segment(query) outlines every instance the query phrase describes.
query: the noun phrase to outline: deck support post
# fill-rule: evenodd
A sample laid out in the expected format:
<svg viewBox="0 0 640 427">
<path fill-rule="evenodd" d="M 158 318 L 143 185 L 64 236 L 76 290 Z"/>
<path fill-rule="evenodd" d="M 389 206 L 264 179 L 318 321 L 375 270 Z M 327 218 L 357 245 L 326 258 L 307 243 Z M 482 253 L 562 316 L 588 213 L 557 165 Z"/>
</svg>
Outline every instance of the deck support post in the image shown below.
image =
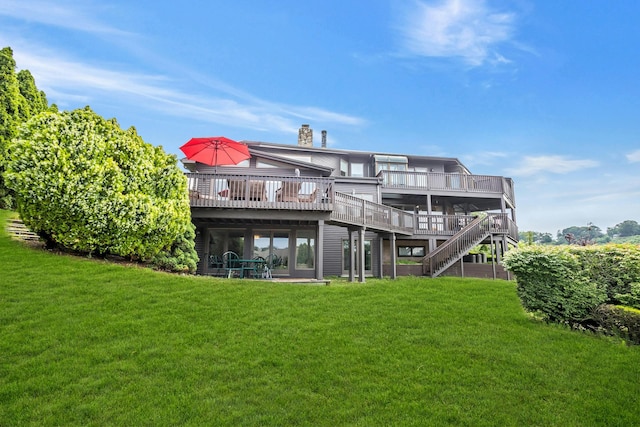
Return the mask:
<svg viewBox="0 0 640 427">
<path fill-rule="evenodd" d="M 384 238 L 381 234 L 378 240 L 379 240 L 379 246 L 378 250 L 379 256 L 379 264 L 378 275 L 379 279 L 384 277 Z"/>
<path fill-rule="evenodd" d="M 355 250 L 355 235 L 354 230 L 350 228 L 348 231 L 349 237 L 349 242 L 348 246 L 350 263 L 349 266 L 349 282 L 355 282 L 355 265 L 356 261 Z"/>
<path fill-rule="evenodd" d="M 317 237 L 316 260 L 316 279 L 323 280 L 324 248 L 324 220 L 319 220 L 317 228 Z"/>
<path fill-rule="evenodd" d="M 390 269 L 390 275 L 391 279 L 397 279 L 397 259 L 396 238 L 396 234 L 392 233 L 390 237 L 390 264 L 391 262 Z"/>
<path fill-rule="evenodd" d="M 364 283 L 365 281 L 365 260 L 366 256 L 365 251 L 365 232 L 366 228 L 362 226 L 359 230 L 358 252 L 359 258 L 359 282 Z"/>
<path fill-rule="evenodd" d="M 495 246 L 493 234 L 490 237 L 490 249 L 492 264 L 493 279 L 495 280 L 497 278 L 496 267 L 496 262 L 494 254 L 494 244 Z"/>
</svg>

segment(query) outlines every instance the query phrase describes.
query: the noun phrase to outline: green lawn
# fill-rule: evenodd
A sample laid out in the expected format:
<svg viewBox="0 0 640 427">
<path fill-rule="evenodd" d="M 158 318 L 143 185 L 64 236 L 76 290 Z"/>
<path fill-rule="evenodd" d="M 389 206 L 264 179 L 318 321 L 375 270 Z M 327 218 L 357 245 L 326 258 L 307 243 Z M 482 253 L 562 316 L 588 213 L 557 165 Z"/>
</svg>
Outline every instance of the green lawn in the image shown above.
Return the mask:
<svg viewBox="0 0 640 427">
<path fill-rule="evenodd" d="M 259 425 L 368 426 L 413 425 L 498 426 L 640 426 L 640 349 L 611 339 L 579 333 L 533 321 L 521 310 L 512 282 L 490 280 L 405 278 L 397 280 L 368 280 L 366 284 L 333 283 L 329 287 L 178 276 L 31 249 L 9 240 L 4 232 L 5 210 L 0 213 L 0 426 L 173 425 Z"/>
</svg>

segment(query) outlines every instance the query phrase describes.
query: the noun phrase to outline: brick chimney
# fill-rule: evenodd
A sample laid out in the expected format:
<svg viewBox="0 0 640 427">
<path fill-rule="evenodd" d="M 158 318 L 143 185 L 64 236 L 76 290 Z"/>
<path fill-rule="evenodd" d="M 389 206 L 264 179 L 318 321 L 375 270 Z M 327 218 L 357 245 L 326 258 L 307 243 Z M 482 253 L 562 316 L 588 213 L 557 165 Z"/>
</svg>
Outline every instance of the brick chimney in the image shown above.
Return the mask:
<svg viewBox="0 0 640 427">
<path fill-rule="evenodd" d="M 309 125 L 310 124 L 302 124 L 299 130 L 298 139 L 298 145 L 304 147 L 313 147 L 313 132 Z"/>
</svg>

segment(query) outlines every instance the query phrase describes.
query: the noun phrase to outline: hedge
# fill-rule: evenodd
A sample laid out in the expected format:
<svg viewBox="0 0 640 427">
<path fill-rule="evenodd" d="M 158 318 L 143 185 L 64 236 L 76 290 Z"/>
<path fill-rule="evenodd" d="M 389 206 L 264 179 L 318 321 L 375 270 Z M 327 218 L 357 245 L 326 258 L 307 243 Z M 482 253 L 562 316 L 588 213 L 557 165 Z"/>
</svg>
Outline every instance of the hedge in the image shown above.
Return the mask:
<svg viewBox="0 0 640 427">
<path fill-rule="evenodd" d="M 599 246 L 554 246 L 526 245 L 508 252 L 503 259 L 504 266 L 516 275 L 518 296 L 526 310 L 540 314 L 548 321 L 578 325 L 593 325 L 599 321 L 595 310 L 603 304 L 625 304 L 640 308 L 640 247 L 628 244 L 618 245 L 611 244 Z"/>
<path fill-rule="evenodd" d="M 12 140 L 8 147 L 9 159 L 5 176 L 8 186 L 15 191 L 18 211 L 27 226 L 42 236 L 50 244 L 81 252 L 118 255 L 143 260 L 150 260 L 159 255 L 164 257 L 162 267 L 175 267 L 180 271 L 193 271 L 198 258 L 192 244 L 185 244 L 184 239 L 193 236 L 186 179 L 177 164 L 176 156 L 166 154 L 161 148 L 145 143 L 133 128 L 122 130 L 115 119 L 106 120 L 87 108 L 70 112 L 45 112 L 34 117 L 21 127 L 18 137 Z M 173 261 L 165 259 L 173 256 L 181 259 Z"/>
<path fill-rule="evenodd" d="M 596 319 L 603 329 L 609 332 L 621 337 L 634 344 L 640 344 L 640 310 L 634 308 L 623 306 L 619 306 L 608 304 L 603 304 L 596 309 L 595 314 Z"/>
</svg>

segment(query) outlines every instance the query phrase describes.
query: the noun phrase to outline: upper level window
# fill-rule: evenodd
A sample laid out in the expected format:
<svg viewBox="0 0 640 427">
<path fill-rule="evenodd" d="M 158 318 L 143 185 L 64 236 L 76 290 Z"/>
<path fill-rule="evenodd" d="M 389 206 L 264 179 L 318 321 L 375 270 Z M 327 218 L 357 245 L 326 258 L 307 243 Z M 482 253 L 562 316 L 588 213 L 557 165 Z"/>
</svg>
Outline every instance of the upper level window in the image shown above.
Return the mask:
<svg viewBox="0 0 640 427">
<path fill-rule="evenodd" d="M 382 170 L 399 171 L 408 171 L 408 161 L 407 157 L 401 156 L 397 156 L 375 155 L 376 175 Z"/>
<path fill-rule="evenodd" d="M 340 162 L 340 175 L 343 176 L 348 176 L 349 172 L 349 165 L 347 161 L 343 159 L 341 159 Z"/>
<path fill-rule="evenodd" d="M 364 164 L 360 163 L 351 163 L 351 176 L 356 177 L 364 177 Z"/>
</svg>

